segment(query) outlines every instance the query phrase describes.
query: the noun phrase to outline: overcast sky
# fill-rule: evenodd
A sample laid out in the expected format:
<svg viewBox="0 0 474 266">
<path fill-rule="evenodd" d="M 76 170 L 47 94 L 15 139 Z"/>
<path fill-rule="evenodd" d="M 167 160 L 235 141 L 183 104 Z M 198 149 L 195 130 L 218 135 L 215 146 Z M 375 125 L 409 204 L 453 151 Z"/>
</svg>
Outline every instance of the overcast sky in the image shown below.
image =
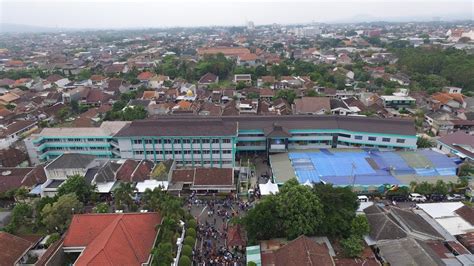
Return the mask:
<svg viewBox="0 0 474 266">
<path fill-rule="evenodd" d="M 184 0 L 139 0 L 135 1 L 109 0 L 84 1 L 70 0 L 0 0 L 0 23 L 67 28 L 126 28 L 149 27 L 192 26 L 223 25 L 245 25 L 246 21 L 253 21 L 256 25 L 263 24 L 280 23 L 285 24 L 313 22 L 342 22 L 353 21 L 396 20 L 400 21 L 413 20 L 430 20 L 434 17 L 439 17 L 444 20 L 467 19 L 474 19 L 474 0 L 400 0 L 396 1 L 378 0 L 315 0 L 277 1 L 259 0 L 255 1 L 243 0 L 198 0 L 194 1 Z"/>
</svg>

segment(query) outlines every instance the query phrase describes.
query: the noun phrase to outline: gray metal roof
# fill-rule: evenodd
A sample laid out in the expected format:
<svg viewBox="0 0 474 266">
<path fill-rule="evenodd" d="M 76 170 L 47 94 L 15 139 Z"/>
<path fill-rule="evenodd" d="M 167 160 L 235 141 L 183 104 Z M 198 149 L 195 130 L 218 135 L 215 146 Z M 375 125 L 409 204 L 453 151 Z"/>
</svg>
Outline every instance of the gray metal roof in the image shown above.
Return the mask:
<svg viewBox="0 0 474 266">
<path fill-rule="evenodd" d="M 85 169 L 96 157 L 93 155 L 82 154 L 72 153 L 65 153 L 60 156 L 53 161 L 45 167 L 47 170 L 60 169 L 79 169 L 77 168 Z"/>
</svg>

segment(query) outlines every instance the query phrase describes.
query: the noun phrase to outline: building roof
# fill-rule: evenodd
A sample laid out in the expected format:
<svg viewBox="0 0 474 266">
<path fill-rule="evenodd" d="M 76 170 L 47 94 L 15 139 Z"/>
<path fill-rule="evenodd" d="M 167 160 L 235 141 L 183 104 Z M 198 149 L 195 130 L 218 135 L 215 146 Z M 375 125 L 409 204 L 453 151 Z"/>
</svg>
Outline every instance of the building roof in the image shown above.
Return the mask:
<svg viewBox="0 0 474 266">
<path fill-rule="evenodd" d="M 295 113 L 307 114 L 308 113 L 317 113 L 321 112 L 330 111 L 331 109 L 330 98 L 328 97 L 303 97 L 299 99 L 296 99 L 294 104 L 295 106 Z"/>
<path fill-rule="evenodd" d="M 22 186 L 30 187 L 35 185 L 46 181 L 46 177 L 43 170 L 42 166 L 38 166 L 34 168 L 27 167 L 29 168 L 5 167 L 0 168 L 0 192 L 5 192 L 9 190 L 18 188 Z"/>
<path fill-rule="evenodd" d="M 116 174 L 116 179 L 122 181 L 129 182 L 131 179 L 132 174 L 139 163 L 138 161 L 127 159 L 122 164 L 118 170 Z"/>
<path fill-rule="evenodd" d="M 58 157 L 50 163 L 45 167 L 46 170 L 61 169 L 76 169 L 80 168 L 84 169 L 88 167 L 92 161 L 93 162 L 96 157 L 93 155 L 84 154 L 70 153 L 65 153 Z"/>
<path fill-rule="evenodd" d="M 399 240 L 384 241 L 377 244 L 378 249 L 379 248 L 381 256 L 389 263 L 393 266 L 416 265 L 444 265 L 440 259 L 436 259 L 429 251 L 424 249 L 419 243 L 419 242 L 411 238 L 397 239 Z"/>
<path fill-rule="evenodd" d="M 297 265 L 334 265 L 334 262 L 332 258 L 329 254 L 329 248 L 324 244 L 319 244 L 307 237 L 302 235 L 274 252 L 276 266 Z"/>
<path fill-rule="evenodd" d="M 137 77 L 137 79 L 142 80 L 150 80 L 155 74 L 151 72 L 147 71 L 140 73 Z"/>
<path fill-rule="evenodd" d="M 240 47 L 205 47 L 201 48 L 198 48 L 197 51 L 198 55 L 214 54 L 218 54 L 221 53 L 227 56 L 236 56 L 248 53 L 250 53 L 250 50 L 246 48 Z"/>
<path fill-rule="evenodd" d="M 171 182 L 174 183 L 182 182 L 185 183 L 192 183 L 194 179 L 194 175 L 195 169 L 177 169 L 172 172 Z"/>
<path fill-rule="evenodd" d="M 76 136 L 81 137 L 100 137 L 111 136 L 118 132 L 118 131 L 131 122 L 119 121 L 103 121 L 100 127 L 72 127 L 50 128 L 45 128 L 38 134 L 36 136 L 50 137 L 63 136 L 72 137 Z"/>
<path fill-rule="evenodd" d="M 86 247 L 75 263 L 75 265 L 140 265 L 147 262 L 148 260 L 156 238 L 157 232 L 156 226 L 160 224 L 161 216 L 157 213 L 124 213 L 120 214 L 85 214 L 75 215 L 67 232 L 64 241 L 64 247 Z"/>
<path fill-rule="evenodd" d="M 217 82 L 218 76 L 212 73 L 210 73 L 208 72 L 199 79 L 199 83 L 204 84 L 213 83 Z"/>
<path fill-rule="evenodd" d="M 416 132 L 413 120 L 409 119 L 386 119 L 363 117 L 340 116 L 320 115 L 299 115 L 277 116 L 224 116 L 220 117 L 190 116 L 182 115 L 184 116 L 161 116 L 148 120 L 134 121 L 117 133 L 116 137 L 145 136 L 223 136 L 236 135 L 238 126 L 238 130 L 263 130 L 270 127 L 276 122 L 287 130 L 298 129 L 339 129 L 358 132 L 362 132 L 377 133 L 395 135 L 406 135 L 415 136 Z"/>
<path fill-rule="evenodd" d="M 32 126 L 36 124 L 38 122 L 34 121 L 19 120 L 17 121 L 16 121 L 7 126 L 6 129 L 1 129 L 0 132 L 0 137 L 6 137 L 10 135 L 14 134 L 24 129 Z"/>
<path fill-rule="evenodd" d="M 150 174 L 154 166 L 153 162 L 149 160 L 142 160 L 137 166 L 133 172 L 130 181 L 133 182 L 140 182 L 145 180 L 150 179 Z"/>
<path fill-rule="evenodd" d="M 370 227 L 370 237 L 376 241 L 383 240 L 400 239 L 404 238 L 408 236 L 407 232 L 398 224 L 392 219 L 379 207 L 375 205 L 365 208 L 364 211 L 367 217 Z"/>
<path fill-rule="evenodd" d="M 196 168 L 194 177 L 193 186 L 233 186 L 233 181 L 234 173 L 232 168 Z"/>
<path fill-rule="evenodd" d="M 456 131 L 456 132 L 446 135 L 438 139 L 438 141 L 447 145 L 455 149 L 460 146 L 468 146 L 473 148 L 474 150 L 474 136 L 472 135 L 466 134 L 465 132 L 461 131 Z M 474 152 L 470 154 L 474 157 Z"/>
<path fill-rule="evenodd" d="M 203 121 L 201 120 L 196 121 L 195 117 L 185 121 L 181 120 L 160 120 L 162 119 L 153 120 L 133 121 L 130 125 L 125 127 L 114 136 L 118 137 L 139 136 L 187 136 L 191 135 L 196 136 L 231 136 L 236 135 L 236 124 L 231 122 L 225 122 L 219 119 L 207 119 Z"/>
<path fill-rule="evenodd" d="M 33 243 L 27 240 L 17 236 L 4 232 L 0 231 L 0 265 L 16 265 L 16 262 L 23 257 L 23 255 L 32 247 Z"/>
</svg>

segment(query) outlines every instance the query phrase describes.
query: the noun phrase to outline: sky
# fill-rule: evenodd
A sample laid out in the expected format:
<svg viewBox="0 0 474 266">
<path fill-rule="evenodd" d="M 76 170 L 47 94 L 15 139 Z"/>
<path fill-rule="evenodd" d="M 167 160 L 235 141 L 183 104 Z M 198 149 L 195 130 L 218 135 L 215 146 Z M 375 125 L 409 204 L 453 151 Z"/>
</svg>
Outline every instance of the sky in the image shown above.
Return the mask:
<svg viewBox="0 0 474 266">
<path fill-rule="evenodd" d="M 270 1 L 266 0 L 197 0 L 193 1 L 187 0 L 95 0 L 0 0 L 0 23 L 38 26 L 43 27 L 82 29 L 127 28 L 143 28 L 187 26 L 233 25 L 240 26 L 245 25 L 247 21 L 252 21 L 257 25 L 277 23 L 286 24 L 317 22 L 330 22 L 399 21 L 408 21 L 431 20 L 435 17 L 439 17 L 444 20 L 474 19 L 474 0 L 468 0 L 352 0 L 297 0 L 293 1 L 287 0 Z"/>
</svg>

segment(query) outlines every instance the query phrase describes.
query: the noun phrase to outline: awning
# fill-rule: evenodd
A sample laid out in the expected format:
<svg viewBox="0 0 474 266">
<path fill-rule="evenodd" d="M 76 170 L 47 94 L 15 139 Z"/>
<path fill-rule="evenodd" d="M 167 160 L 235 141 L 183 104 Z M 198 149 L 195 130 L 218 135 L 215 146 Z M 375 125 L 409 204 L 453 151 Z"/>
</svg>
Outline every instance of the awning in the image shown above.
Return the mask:
<svg viewBox="0 0 474 266">
<path fill-rule="evenodd" d="M 265 184 L 259 184 L 259 187 L 261 195 L 266 195 L 275 194 L 279 192 L 279 189 L 277 184 L 271 183 L 271 182 L 269 179 L 268 182 Z"/>
<path fill-rule="evenodd" d="M 115 181 L 111 182 L 101 183 L 97 183 L 96 185 L 98 193 L 110 193 L 115 183 Z"/>
<path fill-rule="evenodd" d="M 166 181 L 149 180 L 145 180 L 145 181 L 137 183 L 136 188 L 138 192 L 139 193 L 143 193 L 147 189 L 153 190 L 154 188 L 161 187 L 163 191 L 164 190 L 167 190 L 168 186 L 168 182 Z"/>
</svg>

